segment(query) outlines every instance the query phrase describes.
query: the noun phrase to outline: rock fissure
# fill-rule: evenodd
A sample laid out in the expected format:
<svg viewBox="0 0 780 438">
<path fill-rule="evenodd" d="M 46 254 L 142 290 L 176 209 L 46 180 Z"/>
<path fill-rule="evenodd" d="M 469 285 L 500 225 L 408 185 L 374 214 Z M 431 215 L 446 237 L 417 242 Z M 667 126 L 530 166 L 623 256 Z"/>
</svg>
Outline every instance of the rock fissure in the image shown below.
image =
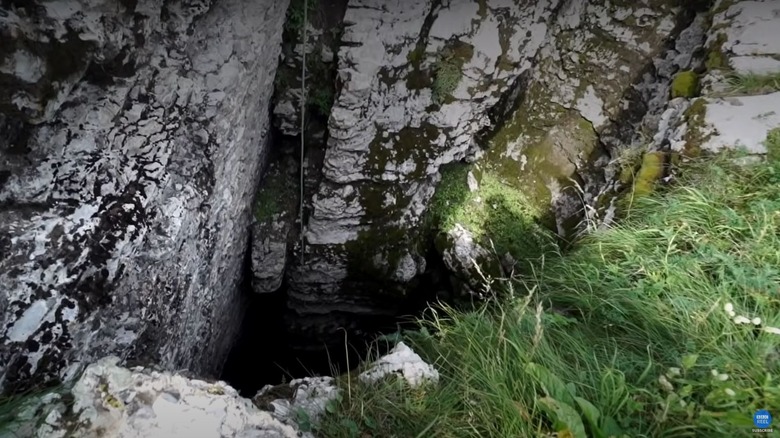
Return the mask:
<svg viewBox="0 0 780 438">
<path fill-rule="evenodd" d="M 0 383 L 4 391 L 18 391 L 39 383 L 71 379 L 86 364 L 106 355 L 118 355 L 128 363 L 190 369 L 198 375 L 222 376 L 249 396 L 267 384 L 358 363 L 368 342 L 437 299 L 454 300 L 485 294 L 483 274 L 494 277 L 524 270 L 529 261 L 614 218 L 626 196 L 649 194 L 675 160 L 743 139 L 754 154 L 764 151 L 757 137 L 772 120 L 770 96 L 739 95 L 722 101 L 726 73 L 766 71 L 778 66 L 769 43 L 751 40 L 749 25 L 766 26 L 767 2 L 683 5 L 665 0 L 647 0 L 641 7 L 623 2 L 468 0 L 393 2 L 378 0 L 323 0 L 311 2 L 309 23 L 302 22 L 302 2 L 175 0 L 164 1 L 76 0 L 71 8 L 3 2 L 0 37 L 13 42 L 0 50 L 0 280 L 7 290 L 0 297 Z M 307 50 L 306 123 L 300 124 L 302 51 Z M 302 135 L 307 145 L 303 164 L 296 152 Z M 266 356 L 261 363 L 250 360 L 260 344 Z M 747 105 L 744 117 L 732 116 L 733 105 Z M 307 26 L 308 42 L 300 44 L 300 26 Z M 747 135 L 738 125 L 753 126 L 759 134 Z M 301 170 L 305 196 L 299 200 Z"/>
</svg>

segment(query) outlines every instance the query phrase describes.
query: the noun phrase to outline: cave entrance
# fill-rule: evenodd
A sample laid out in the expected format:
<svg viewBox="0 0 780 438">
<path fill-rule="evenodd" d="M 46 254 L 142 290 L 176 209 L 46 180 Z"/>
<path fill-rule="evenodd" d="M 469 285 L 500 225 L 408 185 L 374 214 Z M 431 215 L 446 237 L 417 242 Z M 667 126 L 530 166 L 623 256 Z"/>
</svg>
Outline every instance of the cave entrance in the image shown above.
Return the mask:
<svg viewBox="0 0 780 438">
<path fill-rule="evenodd" d="M 324 327 L 333 327 L 334 321 L 346 321 L 350 327 L 346 336 L 343 330 L 329 336 L 306 336 L 290 330 L 291 323 L 297 316 L 287 308 L 286 286 L 276 293 L 260 294 L 252 292 L 250 287 L 245 287 L 249 302 L 239 336 L 226 361 L 221 378 L 239 391 L 244 397 L 253 397 L 263 386 L 281 384 L 297 378 L 316 376 L 337 376 L 353 370 L 372 353 L 384 354 L 393 346 L 383 342 L 375 342 L 377 337 L 404 329 L 413 329 L 424 310 L 438 298 L 451 296 L 452 290 L 441 258 L 433 250 L 428 256 L 428 268 L 400 306 L 396 316 L 354 315 L 335 314 L 318 317 Z"/>
</svg>

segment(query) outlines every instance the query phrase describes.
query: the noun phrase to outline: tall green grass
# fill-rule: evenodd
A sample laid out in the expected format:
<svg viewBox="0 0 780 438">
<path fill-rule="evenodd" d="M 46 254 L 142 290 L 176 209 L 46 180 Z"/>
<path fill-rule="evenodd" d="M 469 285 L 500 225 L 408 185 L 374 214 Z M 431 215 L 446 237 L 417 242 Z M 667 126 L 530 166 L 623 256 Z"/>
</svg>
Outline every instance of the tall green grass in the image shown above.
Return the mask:
<svg viewBox="0 0 780 438">
<path fill-rule="evenodd" d="M 553 255 L 539 261 L 530 275 L 494 282 L 499 298 L 467 311 L 444 306 L 430 309 L 419 330 L 404 334 L 415 350 L 441 370 L 440 384 L 413 389 L 392 381 L 366 387 L 351 378 L 337 406 L 332 406 L 317 431 L 324 437 L 523 437 L 531 436 L 614 437 L 752 436 L 752 415 L 758 408 L 780 414 L 780 334 L 772 332 L 780 325 L 780 164 L 772 161 L 740 168 L 727 156 L 691 164 L 671 189 L 637 200 L 621 225 L 586 236 L 570 253 Z"/>
</svg>

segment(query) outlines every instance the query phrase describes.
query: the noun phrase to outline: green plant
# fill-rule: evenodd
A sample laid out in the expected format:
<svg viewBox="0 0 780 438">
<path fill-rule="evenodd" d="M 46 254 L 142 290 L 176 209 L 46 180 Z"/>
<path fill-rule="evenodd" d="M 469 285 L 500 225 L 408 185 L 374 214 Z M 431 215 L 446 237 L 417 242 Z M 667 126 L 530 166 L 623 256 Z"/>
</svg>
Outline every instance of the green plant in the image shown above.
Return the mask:
<svg viewBox="0 0 780 438">
<path fill-rule="evenodd" d="M 672 98 L 683 97 L 688 98 L 695 97 L 699 91 L 699 79 L 697 74 L 692 71 L 685 71 L 675 75 L 671 85 L 671 92 Z"/>
<path fill-rule="evenodd" d="M 305 15 L 307 15 L 308 21 L 311 22 L 315 16 L 319 6 L 318 4 L 318 0 L 291 0 L 287 12 L 287 17 L 284 26 L 284 30 L 290 34 L 288 38 L 292 41 L 300 41 Z M 308 3 L 308 14 L 305 14 L 304 4 Z"/>
<path fill-rule="evenodd" d="M 460 165 L 444 172 L 431 205 L 430 215 L 436 229 L 445 232 L 450 230 L 459 224 L 468 230 L 488 248 L 487 239 L 491 241 L 500 255 L 508 252 L 517 260 L 534 259 L 554 247 L 552 236 L 537 223 L 540 212 L 535 210 L 520 191 L 504 182 L 493 173 L 485 172 L 474 178 L 479 187 L 472 193 L 467 184 L 469 167 Z"/>
<path fill-rule="evenodd" d="M 751 436 L 751 414 L 758 409 L 780 410 L 780 198 L 779 162 L 773 160 L 746 166 L 734 165 L 734 154 L 689 162 L 673 188 L 655 191 L 637 200 L 632 215 L 619 225 L 587 235 L 569 252 L 546 255 L 529 275 L 513 277 L 492 285 L 505 291 L 492 301 L 467 310 L 441 306 L 429 309 L 418 331 L 402 333 L 406 341 L 441 373 L 440 384 L 414 388 L 391 381 L 369 386 L 351 380 L 336 412 L 327 415 L 319 427 L 325 436 L 421 437 L 542 436 L 594 437 L 651 436 Z M 346 419 L 359 428 L 358 434 L 338 426 Z M 368 429 L 365 419 L 376 427 Z"/>
<path fill-rule="evenodd" d="M 432 87 L 434 101 L 438 103 L 443 103 L 446 98 L 450 97 L 452 93 L 456 90 L 459 83 L 462 77 L 462 66 L 457 62 L 451 58 L 440 58 L 436 63 L 434 67 L 434 79 Z"/>
<path fill-rule="evenodd" d="M 767 138 L 764 143 L 767 150 L 767 156 L 770 162 L 780 162 L 780 126 L 769 131 L 767 135 Z"/>
<path fill-rule="evenodd" d="M 282 172 L 277 168 L 271 168 L 268 171 L 257 193 L 255 201 L 255 218 L 260 222 L 267 222 L 275 219 L 277 215 L 285 213 L 287 211 L 294 211 L 294 205 L 297 201 L 298 196 L 295 192 L 296 185 Z"/>
<path fill-rule="evenodd" d="M 313 106 L 316 112 L 324 117 L 328 117 L 330 114 L 331 108 L 334 102 L 334 92 L 332 87 L 328 84 L 316 84 L 310 92 L 308 97 L 309 105 Z"/>
<path fill-rule="evenodd" d="M 734 94 L 745 94 L 750 95 L 763 94 L 780 91 L 780 73 L 762 75 L 756 74 L 731 74 L 728 79 L 730 87 L 730 91 Z"/>
</svg>

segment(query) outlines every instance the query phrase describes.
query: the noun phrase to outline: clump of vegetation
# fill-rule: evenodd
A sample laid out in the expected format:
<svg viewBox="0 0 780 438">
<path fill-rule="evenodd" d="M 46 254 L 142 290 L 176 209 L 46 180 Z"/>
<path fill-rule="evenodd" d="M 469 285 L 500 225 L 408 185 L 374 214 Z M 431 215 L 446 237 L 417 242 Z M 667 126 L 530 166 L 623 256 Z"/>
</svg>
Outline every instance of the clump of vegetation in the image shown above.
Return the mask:
<svg viewBox="0 0 780 438">
<path fill-rule="evenodd" d="M 708 51 L 706 60 L 705 61 L 705 67 L 710 71 L 722 69 L 726 69 L 728 66 L 726 56 L 723 52 L 722 48 L 727 39 L 726 34 L 720 33 Z"/>
<path fill-rule="evenodd" d="M 541 212 L 537 211 L 519 190 L 505 183 L 497 176 L 489 172 L 482 173 L 479 178 L 477 191 L 471 192 L 467 182 L 469 166 L 460 165 L 445 172 L 434 197 L 429 213 L 436 229 L 446 232 L 459 224 L 471 232 L 476 238 L 492 242 L 498 254 L 502 255 L 508 252 L 517 260 L 536 259 L 554 246 L 552 236 L 537 222 Z"/>
<path fill-rule="evenodd" d="M 646 152 L 643 156 L 641 165 L 634 181 L 634 188 L 633 193 L 634 197 L 640 196 L 646 196 L 652 192 L 657 181 L 663 176 L 664 172 L 665 153 L 661 152 Z"/>
<path fill-rule="evenodd" d="M 267 222 L 274 219 L 278 215 L 293 208 L 298 198 L 298 194 L 294 191 L 298 184 L 291 181 L 276 167 L 269 169 L 256 196 L 255 203 L 255 217 L 258 222 Z"/>
<path fill-rule="evenodd" d="M 677 436 L 748 436 L 752 427 L 752 413 L 759 409 L 780 410 L 780 164 L 775 158 L 743 168 L 734 164 L 733 156 L 693 161 L 672 188 L 656 191 L 636 201 L 631 216 L 618 226 L 587 235 L 568 253 L 549 254 L 530 275 L 512 278 L 493 285 L 505 292 L 493 301 L 472 309 L 432 308 L 418 331 L 402 333 L 406 341 L 441 373 L 439 384 L 412 389 L 391 380 L 374 386 L 351 381 L 317 429 L 326 437 L 477 437 L 564 436 L 570 437 Z M 776 144 L 776 131 L 766 142 Z"/>
<path fill-rule="evenodd" d="M 699 79 L 697 74 L 692 71 L 685 71 L 677 74 L 674 78 L 671 85 L 671 90 L 672 98 L 682 97 L 687 98 L 695 97 L 699 91 Z"/>
<path fill-rule="evenodd" d="M 333 86 L 326 83 L 325 85 L 313 87 L 308 96 L 308 105 L 312 107 L 321 117 L 328 117 L 330 114 L 332 106 L 334 102 L 334 93 Z"/>
<path fill-rule="evenodd" d="M 780 161 L 780 126 L 769 131 L 767 137 L 766 141 L 764 143 L 767 150 L 767 158 L 771 161 Z"/>
<path fill-rule="evenodd" d="M 710 135 L 703 127 L 705 123 L 706 111 L 706 100 L 701 98 L 693 101 L 691 105 L 684 113 L 684 120 L 687 125 L 687 130 L 685 136 L 685 147 L 684 154 L 689 157 L 698 157 L 702 151 L 701 146 L 708 139 Z"/>
<path fill-rule="evenodd" d="M 308 0 L 308 11 L 306 11 L 305 5 L 307 0 L 291 0 L 288 7 L 286 20 L 284 26 L 284 31 L 288 33 L 285 38 L 286 40 L 293 41 L 300 41 L 301 36 L 305 19 L 306 17 L 310 21 L 314 18 L 318 8 L 318 0 Z"/>
<path fill-rule="evenodd" d="M 474 49 L 472 45 L 458 41 L 450 43 L 441 51 L 433 68 L 434 76 L 432 85 L 434 102 L 438 104 L 445 103 L 447 99 L 451 99 L 451 95 L 457 88 L 463 75 L 463 68 L 466 63 L 472 59 L 474 53 Z"/>
<path fill-rule="evenodd" d="M 456 90 L 459 83 L 462 77 L 462 67 L 456 62 L 451 59 L 439 59 L 434 67 L 435 74 L 432 88 L 434 101 L 438 103 L 443 103 L 446 98 L 450 97 L 452 93 Z"/>
<path fill-rule="evenodd" d="M 732 94 L 757 95 L 771 93 L 776 91 L 780 91 L 780 73 L 772 74 L 731 74 L 728 79 Z"/>
</svg>

